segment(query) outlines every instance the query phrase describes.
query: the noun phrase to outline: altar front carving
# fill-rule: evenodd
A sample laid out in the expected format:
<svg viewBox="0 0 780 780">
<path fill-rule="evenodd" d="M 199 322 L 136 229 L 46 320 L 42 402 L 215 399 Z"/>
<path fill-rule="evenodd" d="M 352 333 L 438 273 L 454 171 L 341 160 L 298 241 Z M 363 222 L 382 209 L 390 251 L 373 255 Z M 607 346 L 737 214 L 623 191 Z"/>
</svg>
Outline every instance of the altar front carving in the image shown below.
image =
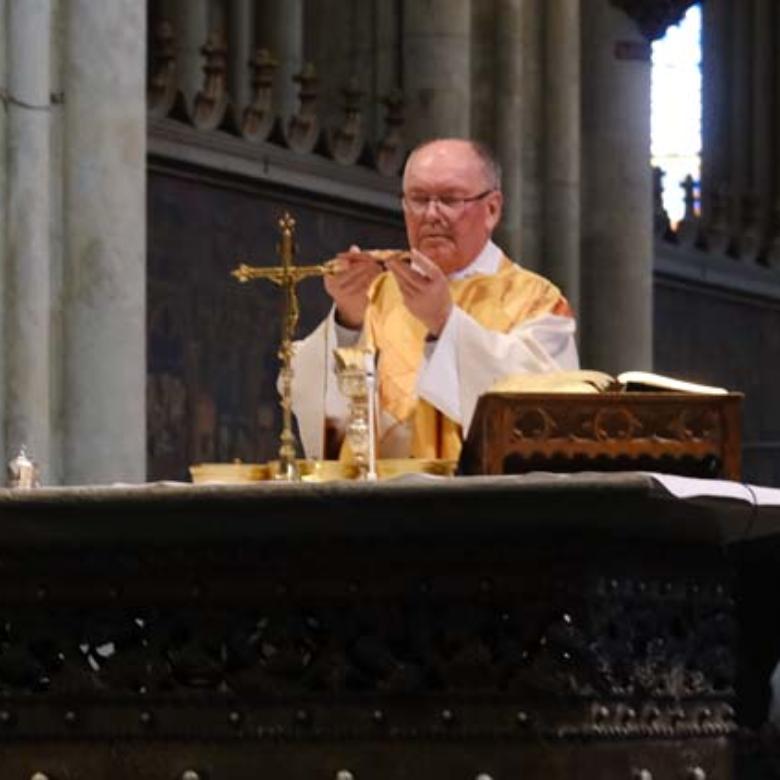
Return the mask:
<svg viewBox="0 0 780 780">
<path fill-rule="evenodd" d="M 742 699 L 746 675 L 758 679 L 767 670 L 742 665 L 739 638 L 743 596 L 729 550 L 752 530 L 750 509 L 675 500 L 646 475 L 590 475 L 455 479 L 420 477 L 387 483 L 263 484 L 244 486 L 45 489 L 23 495 L 0 491 L 0 730 L 0 763 L 12 777 L 42 772 L 49 777 L 254 778 L 259 767 L 276 777 L 433 778 L 601 778 L 736 778 L 737 727 L 755 714 Z"/>
</svg>

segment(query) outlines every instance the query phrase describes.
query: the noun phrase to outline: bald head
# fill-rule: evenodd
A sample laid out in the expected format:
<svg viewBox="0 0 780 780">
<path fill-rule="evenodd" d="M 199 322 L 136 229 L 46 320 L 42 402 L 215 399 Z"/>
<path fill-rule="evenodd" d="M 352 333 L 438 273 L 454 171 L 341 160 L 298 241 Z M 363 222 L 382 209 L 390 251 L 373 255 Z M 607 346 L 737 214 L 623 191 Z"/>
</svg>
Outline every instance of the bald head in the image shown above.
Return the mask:
<svg viewBox="0 0 780 780">
<path fill-rule="evenodd" d="M 501 190 L 502 180 L 502 173 L 500 164 L 490 148 L 481 142 L 470 139 L 448 138 L 426 140 L 417 145 L 411 152 L 406 164 L 406 168 L 417 153 L 431 147 L 436 147 L 440 145 L 450 146 L 454 149 L 462 149 L 461 153 L 474 155 L 481 162 L 486 183 L 491 189 Z"/>
</svg>

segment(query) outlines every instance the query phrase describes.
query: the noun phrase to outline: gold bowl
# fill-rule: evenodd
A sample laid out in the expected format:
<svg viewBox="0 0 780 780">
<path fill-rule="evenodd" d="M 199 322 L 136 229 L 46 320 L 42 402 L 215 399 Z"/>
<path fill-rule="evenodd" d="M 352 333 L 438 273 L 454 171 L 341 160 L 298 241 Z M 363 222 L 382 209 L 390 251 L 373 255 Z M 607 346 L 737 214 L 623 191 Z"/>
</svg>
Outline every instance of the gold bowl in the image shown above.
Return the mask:
<svg viewBox="0 0 780 780">
<path fill-rule="evenodd" d="M 453 476 L 458 462 L 452 460 L 415 458 L 387 458 L 377 460 L 377 473 L 380 480 L 408 474 L 421 473 L 442 476 Z"/>
<path fill-rule="evenodd" d="M 307 482 L 324 482 L 338 480 L 351 480 L 357 478 L 358 470 L 354 464 L 335 460 L 320 460 L 298 459 L 296 461 L 302 481 Z M 268 471 L 267 479 L 273 480 L 279 472 L 279 460 L 267 463 Z"/>
<path fill-rule="evenodd" d="M 193 483 L 200 484 L 243 484 L 270 480 L 274 480 L 279 471 L 279 460 L 265 464 L 225 463 L 206 463 L 190 466 L 190 472 Z M 408 474 L 421 473 L 442 476 L 452 476 L 455 472 L 457 462 L 439 459 L 391 458 L 377 460 L 377 473 L 379 479 L 387 479 Z M 296 461 L 303 482 L 314 482 L 318 483 L 339 480 L 355 480 L 358 476 L 358 468 L 354 463 L 331 460 L 316 460 L 300 459 Z"/>
<path fill-rule="evenodd" d="M 407 474 L 420 473 L 443 476 L 453 476 L 458 463 L 440 459 L 390 458 L 392 459 L 377 459 L 377 475 L 379 479 L 387 479 Z M 359 471 L 355 463 L 332 460 L 302 460 L 297 460 L 302 482 L 325 482 L 337 480 L 357 480 Z M 278 472 L 278 461 L 273 461 L 268 464 L 269 471 L 268 478 L 273 479 Z"/>
<path fill-rule="evenodd" d="M 267 464 L 254 464 L 238 462 L 231 463 L 205 463 L 194 465 L 189 468 L 192 482 L 196 484 L 243 484 L 261 481 L 268 479 L 269 470 Z"/>
</svg>

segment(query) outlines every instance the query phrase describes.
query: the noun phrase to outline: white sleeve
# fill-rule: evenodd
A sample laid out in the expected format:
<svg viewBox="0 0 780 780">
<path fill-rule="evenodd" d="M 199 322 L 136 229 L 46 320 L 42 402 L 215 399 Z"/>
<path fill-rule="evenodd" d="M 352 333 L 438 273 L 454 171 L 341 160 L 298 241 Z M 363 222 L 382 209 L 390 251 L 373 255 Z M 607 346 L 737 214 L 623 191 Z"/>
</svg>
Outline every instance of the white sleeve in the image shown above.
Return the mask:
<svg viewBox="0 0 780 780">
<path fill-rule="evenodd" d="M 339 428 L 347 415 L 347 403 L 337 387 L 333 351 L 336 346 L 347 346 L 342 341 L 351 339 L 351 331 L 340 327 L 335 323 L 335 310 L 331 310 L 329 314 L 311 334 L 293 344 L 292 410 L 296 417 L 305 455 L 309 458 L 324 458 L 324 434 L 326 417 Z"/>
<path fill-rule="evenodd" d="M 524 322 L 506 334 L 487 329 L 462 310 L 455 306 L 428 360 L 424 363 L 418 378 L 417 394 L 462 426 L 464 433 L 468 430 L 479 396 L 485 392 L 498 380 L 508 375 L 522 373 L 543 373 L 562 370 L 576 370 L 579 364 L 574 334 L 577 326 L 572 318 L 548 314 Z"/>
</svg>

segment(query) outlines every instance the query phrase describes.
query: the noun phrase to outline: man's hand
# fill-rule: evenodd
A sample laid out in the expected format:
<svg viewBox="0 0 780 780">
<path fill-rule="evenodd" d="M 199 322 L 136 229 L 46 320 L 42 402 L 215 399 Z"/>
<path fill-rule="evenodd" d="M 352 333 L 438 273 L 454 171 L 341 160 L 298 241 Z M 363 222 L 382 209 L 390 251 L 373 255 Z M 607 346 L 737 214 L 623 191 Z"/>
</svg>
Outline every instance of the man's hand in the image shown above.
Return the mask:
<svg viewBox="0 0 780 780">
<path fill-rule="evenodd" d="M 438 265 L 414 248 L 411 253 L 412 265 L 396 259 L 389 259 L 386 266 L 394 275 L 401 291 L 405 304 L 412 314 L 424 324 L 432 336 L 439 336 L 449 317 L 453 305 L 447 278 Z"/>
<path fill-rule="evenodd" d="M 367 292 L 374 279 L 382 272 L 382 267 L 369 253 L 361 251 L 358 246 L 352 245 L 348 251 L 337 254 L 339 269 L 337 273 L 324 277 L 324 287 L 335 303 L 337 322 L 349 328 L 358 329 L 362 326 L 366 308 L 368 303 Z"/>
</svg>

